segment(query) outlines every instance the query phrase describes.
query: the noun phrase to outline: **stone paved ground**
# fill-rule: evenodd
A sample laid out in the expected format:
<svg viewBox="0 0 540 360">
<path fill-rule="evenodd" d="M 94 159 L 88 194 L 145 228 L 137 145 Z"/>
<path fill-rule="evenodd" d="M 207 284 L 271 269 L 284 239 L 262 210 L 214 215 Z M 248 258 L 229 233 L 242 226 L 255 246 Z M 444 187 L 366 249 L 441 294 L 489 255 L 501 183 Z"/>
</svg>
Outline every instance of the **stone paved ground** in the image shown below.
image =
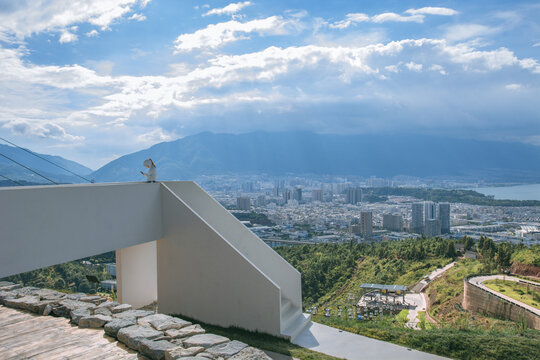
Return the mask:
<svg viewBox="0 0 540 360">
<path fill-rule="evenodd" d="M 0 282 L 0 352 L 2 359 L 130 359 L 171 360 L 175 359 L 252 360 L 272 360 L 266 353 L 241 342 L 232 340 L 222 336 L 206 333 L 201 326 L 178 318 L 143 310 L 132 310 L 129 305 L 110 301 L 102 297 L 83 294 L 65 294 L 51 290 L 28 287 L 6 282 Z"/>
</svg>

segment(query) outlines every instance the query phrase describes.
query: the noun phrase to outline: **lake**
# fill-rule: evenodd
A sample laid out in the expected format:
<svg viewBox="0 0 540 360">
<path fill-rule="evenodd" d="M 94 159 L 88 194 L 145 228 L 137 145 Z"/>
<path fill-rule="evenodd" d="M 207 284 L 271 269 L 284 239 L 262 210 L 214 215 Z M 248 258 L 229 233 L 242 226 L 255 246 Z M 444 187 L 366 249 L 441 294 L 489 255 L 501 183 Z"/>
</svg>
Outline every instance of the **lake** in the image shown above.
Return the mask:
<svg viewBox="0 0 540 360">
<path fill-rule="evenodd" d="M 482 187 L 470 189 L 486 195 L 494 195 L 495 199 L 525 200 L 540 200 L 540 184 L 530 184 L 526 185 L 522 185 L 502 187 Z"/>
</svg>

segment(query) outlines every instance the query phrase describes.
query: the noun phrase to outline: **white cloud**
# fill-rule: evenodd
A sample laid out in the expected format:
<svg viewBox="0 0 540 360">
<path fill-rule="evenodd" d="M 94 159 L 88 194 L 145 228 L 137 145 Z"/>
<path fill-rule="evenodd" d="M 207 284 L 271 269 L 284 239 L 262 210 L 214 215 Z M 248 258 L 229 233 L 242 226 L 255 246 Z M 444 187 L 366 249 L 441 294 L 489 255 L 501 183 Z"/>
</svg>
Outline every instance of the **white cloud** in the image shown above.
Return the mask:
<svg viewBox="0 0 540 360">
<path fill-rule="evenodd" d="M 15 120 L 6 122 L 2 127 L 10 130 L 14 133 L 19 135 L 40 137 L 41 138 L 50 138 L 56 140 L 73 142 L 71 141 L 80 141 L 85 138 L 82 136 L 75 136 L 67 133 L 64 128 L 56 123 L 50 122 L 40 122 L 28 120 Z"/>
<path fill-rule="evenodd" d="M 450 16 L 458 14 L 458 11 L 455 10 L 450 8 L 438 7 L 422 7 L 424 8 L 414 9 L 408 9 L 405 13 L 413 15 L 419 15 L 417 14 L 428 15 L 435 15 Z"/>
<path fill-rule="evenodd" d="M 135 13 L 130 17 L 128 18 L 131 20 L 142 21 L 146 20 L 146 16 L 142 14 L 136 13 Z"/>
<path fill-rule="evenodd" d="M 447 75 L 447 73 L 443 66 L 442 66 L 438 64 L 433 64 L 430 68 L 431 71 L 436 71 L 440 73 L 442 75 Z"/>
<path fill-rule="evenodd" d="M 52 0 L 48 1 L 39 1 L 29 4 L 26 2 L 17 2 L 13 11 L 0 13 L 0 36 L 6 38 L 10 38 L 14 41 L 21 40 L 34 34 L 45 32 L 61 32 L 68 27 L 74 24 L 87 23 L 106 29 L 116 20 L 121 18 L 132 11 L 132 7 L 137 4 L 146 5 L 149 1 L 131 0 L 87 0 L 83 2 L 70 0 Z"/>
<path fill-rule="evenodd" d="M 246 34 L 252 33 L 267 34 L 284 34 L 287 32 L 286 27 L 291 21 L 278 16 L 273 16 L 263 19 L 253 20 L 243 23 L 233 20 L 221 23 L 208 25 L 206 28 L 198 30 L 193 33 L 179 35 L 175 42 L 175 53 L 188 52 L 198 49 L 214 49 L 235 41 L 246 38 Z"/>
<path fill-rule="evenodd" d="M 448 27 L 445 36 L 446 39 L 453 42 L 458 41 L 479 37 L 490 35 L 497 33 L 500 29 L 477 24 L 459 24 Z"/>
<path fill-rule="evenodd" d="M 251 3 L 250 1 L 243 1 L 245 2 L 232 3 L 222 8 L 218 8 L 212 9 L 205 13 L 203 16 L 216 15 L 230 15 L 234 14 L 238 12 L 243 8 L 252 4 Z"/>
<path fill-rule="evenodd" d="M 384 67 L 388 72 L 398 73 L 399 71 L 398 65 L 389 65 Z"/>
<path fill-rule="evenodd" d="M 344 20 L 339 21 L 329 25 L 331 29 L 332 28 L 343 29 L 348 27 L 353 24 L 361 22 L 365 22 L 370 20 L 369 16 L 363 13 L 351 13 L 346 15 L 346 19 Z"/>
<path fill-rule="evenodd" d="M 512 83 L 514 84 L 509 84 L 505 86 L 506 89 L 514 91 L 518 91 L 522 89 L 523 87 L 523 85 L 522 84 Z"/>
<path fill-rule="evenodd" d="M 393 22 L 413 22 L 422 23 L 424 19 L 424 15 L 417 15 L 405 16 L 397 14 L 397 13 L 390 12 L 388 13 L 384 13 L 373 16 L 371 19 L 374 23 Z"/>
<path fill-rule="evenodd" d="M 137 136 L 137 141 L 146 144 L 153 144 L 165 141 L 170 141 L 173 137 L 165 132 L 164 132 L 162 128 L 156 128 L 149 132 Z"/>
<path fill-rule="evenodd" d="M 61 43 L 67 43 L 74 42 L 78 40 L 78 36 L 76 34 L 72 33 L 67 30 L 63 30 L 65 31 L 62 31 L 59 41 Z"/>
<path fill-rule="evenodd" d="M 480 51 L 469 44 L 452 45 L 441 39 L 405 39 L 405 40 L 359 46 L 319 46 L 313 45 L 267 48 L 261 51 L 238 55 L 218 55 L 198 65 L 181 64 L 166 75 L 154 76 L 108 76 L 113 63 L 93 64 L 94 71 L 82 66 L 42 66 L 23 61 L 25 49 L 0 49 L 0 87 L 6 89 L 0 98 L 0 124 L 5 128 L 38 137 L 58 137 L 67 141 L 98 127 L 101 132 L 138 128 L 137 133 L 130 135 L 132 140 L 151 143 L 165 139 L 175 133 L 159 124 L 160 119 L 177 118 L 178 113 L 189 112 L 184 121 L 190 121 L 206 109 L 221 109 L 250 104 L 266 104 L 286 107 L 293 98 L 300 103 L 319 101 L 348 101 L 350 96 L 360 96 L 359 89 L 366 88 L 370 95 L 377 98 L 388 96 L 382 88 L 372 93 L 382 76 L 380 70 L 398 74 L 391 78 L 399 79 L 400 65 L 412 71 L 428 70 L 443 72 L 495 71 L 507 67 L 523 68 L 533 72 L 539 67 L 534 59 L 518 59 L 511 50 L 503 48 L 490 51 Z M 92 100 L 76 109 L 69 109 L 61 102 L 71 94 L 85 95 Z M 425 59 L 421 65 L 411 61 L 404 65 L 398 61 L 404 59 Z M 49 123 L 58 125 L 62 130 L 48 126 Z M 246 82 L 250 90 L 246 91 Z"/>
<path fill-rule="evenodd" d="M 534 47 L 540 47 L 540 41 L 532 45 Z"/>
<path fill-rule="evenodd" d="M 408 70 L 416 72 L 420 72 L 422 70 L 423 66 L 423 64 L 421 64 L 415 63 L 411 61 L 411 62 L 405 64 Z"/>
<path fill-rule="evenodd" d="M 421 23 L 425 20 L 425 15 L 454 15 L 459 12 L 449 8 L 435 7 L 425 7 L 418 9 L 410 9 L 404 12 L 407 15 L 402 15 L 392 12 L 378 14 L 371 17 L 363 13 L 353 13 L 347 14 L 345 19 L 340 21 L 335 22 L 329 25 L 330 28 L 340 29 L 344 29 L 356 23 L 370 21 L 375 23 L 394 22 L 414 22 Z"/>
<path fill-rule="evenodd" d="M 95 37 L 99 35 L 99 32 L 95 29 L 94 29 L 90 31 L 85 34 L 88 37 Z"/>
</svg>

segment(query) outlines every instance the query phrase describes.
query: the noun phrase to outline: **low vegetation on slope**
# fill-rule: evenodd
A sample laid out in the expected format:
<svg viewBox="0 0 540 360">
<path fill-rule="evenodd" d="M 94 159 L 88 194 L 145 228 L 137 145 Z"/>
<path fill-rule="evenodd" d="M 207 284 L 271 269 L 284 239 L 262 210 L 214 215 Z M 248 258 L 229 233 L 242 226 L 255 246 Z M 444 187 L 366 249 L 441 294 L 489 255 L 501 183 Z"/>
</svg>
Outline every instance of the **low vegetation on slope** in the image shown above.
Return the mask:
<svg viewBox="0 0 540 360">
<path fill-rule="evenodd" d="M 345 311 L 342 317 L 335 317 L 336 312 L 332 311 L 333 316 L 327 318 L 321 310 L 312 319 L 317 322 L 381 340 L 456 359 L 536 359 L 540 342 L 540 332 L 526 328 L 526 324 L 492 318 L 466 312 L 461 306 L 463 295 L 463 281 L 466 276 L 481 273 L 499 273 L 509 269 L 515 256 L 525 249 L 524 253 L 530 255 L 529 250 L 520 245 L 496 244 L 491 239 L 482 237 L 475 246 L 471 239 L 462 239 L 467 245 L 481 254 L 481 260 L 458 259 L 456 265 L 430 284 L 428 291 L 430 304 L 429 314 L 438 324 L 429 324 L 424 313 L 420 315 L 420 331 L 405 328 L 397 315 L 376 316 L 374 321 L 360 321 L 349 319 Z M 391 284 L 412 285 L 436 268 L 443 266 L 456 258 L 453 241 L 437 238 L 396 241 L 368 244 L 327 244 L 278 248 L 277 251 L 303 274 L 302 286 L 306 308 L 313 305 L 332 309 L 338 305 L 350 303 L 348 294 L 353 293 L 356 299 L 361 294 L 360 285 L 364 282 Z M 537 252 L 537 248 L 531 248 L 531 252 Z"/>
<path fill-rule="evenodd" d="M 53 266 L 27 272 L 5 278 L 0 280 L 9 281 L 35 287 L 53 289 L 66 292 L 82 292 L 90 294 L 94 294 L 102 290 L 98 284 L 88 281 L 87 276 L 94 276 L 100 281 L 113 278 L 106 271 L 104 263 L 115 263 L 115 252 L 109 252 L 103 254 Z"/>
<path fill-rule="evenodd" d="M 334 305 L 346 302 L 349 293 L 353 293 L 358 298 L 361 293 L 360 284 L 368 283 L 398 284 L 412 286 L 433 270 L 450 262 L 455 254 L 453 242 L 449 240 L 437 238 L 438 239 L 417 239 L 369 244 L 323 244 L 276 248 L 277 252 L 302 273 L 302 288 L 305 307 L 317 304 Z"/>
</svg>

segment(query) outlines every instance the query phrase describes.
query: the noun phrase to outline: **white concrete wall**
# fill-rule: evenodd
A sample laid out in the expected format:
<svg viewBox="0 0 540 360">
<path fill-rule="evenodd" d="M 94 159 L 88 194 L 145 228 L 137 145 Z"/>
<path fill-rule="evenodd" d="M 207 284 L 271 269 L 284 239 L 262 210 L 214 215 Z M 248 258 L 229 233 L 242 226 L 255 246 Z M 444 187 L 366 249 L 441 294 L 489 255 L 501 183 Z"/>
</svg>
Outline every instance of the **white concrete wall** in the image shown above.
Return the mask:
<svg viewBox="0 0 540 360">
<path fill-rule="evenodd" d="M 239 221 L 218 202 L 209 195 L 194 182 L 164 182 L 163 184 L 179 197 L 214 229 L 219 233 L 280 287 L 283 295 L 299 308 L 302 304 L 301 287 L 301 276 L 299 272 Z"/>
<path fill-rule="evenodd" d="M 134 183 L 97 184 L 0 188 L 0 277 L 7 276 L 114 250 L 158 239 L 162 237 L 160 184 Z"/>
<path fill-rule="evenodd" d="M 162 194 L 164 237 L 157 242 L 158 269 L 158 302 L 159 312 L 184 315 L 209 323 L 227 327 L 236 326 L 251 330 L 255 330 L 276 335 L 280 335 L 280 288 L 227 241 L 178 197 L 163 185 Z"/>
<path fill-rule="evenodd" d="M 0 277 L 11 275 L 118 249 L 118 285 L 120 299 L 137 307 L 146 305 L 158 298 L 160 312 L 186 315 L 206 322 L 223 326 L 235 326 L 277 335 L 281 335 L 282 299 L 292 315 L 290 303 L 301 306 L 300 274 L 198 186 L 191 182 L 168 182 L 164 184 L 129 183 L 4 188 L 0 189 Z"/>
<path fill-rule="evenodd" d="M 139 308 L 148 305 L 157 300 L 157 264 L 156 241 L 150 242 L 121 249 L 116 251 L 118 300 L 122 303 L 126 303 L 130 304 L 135 308 Z"/>
</svg>

